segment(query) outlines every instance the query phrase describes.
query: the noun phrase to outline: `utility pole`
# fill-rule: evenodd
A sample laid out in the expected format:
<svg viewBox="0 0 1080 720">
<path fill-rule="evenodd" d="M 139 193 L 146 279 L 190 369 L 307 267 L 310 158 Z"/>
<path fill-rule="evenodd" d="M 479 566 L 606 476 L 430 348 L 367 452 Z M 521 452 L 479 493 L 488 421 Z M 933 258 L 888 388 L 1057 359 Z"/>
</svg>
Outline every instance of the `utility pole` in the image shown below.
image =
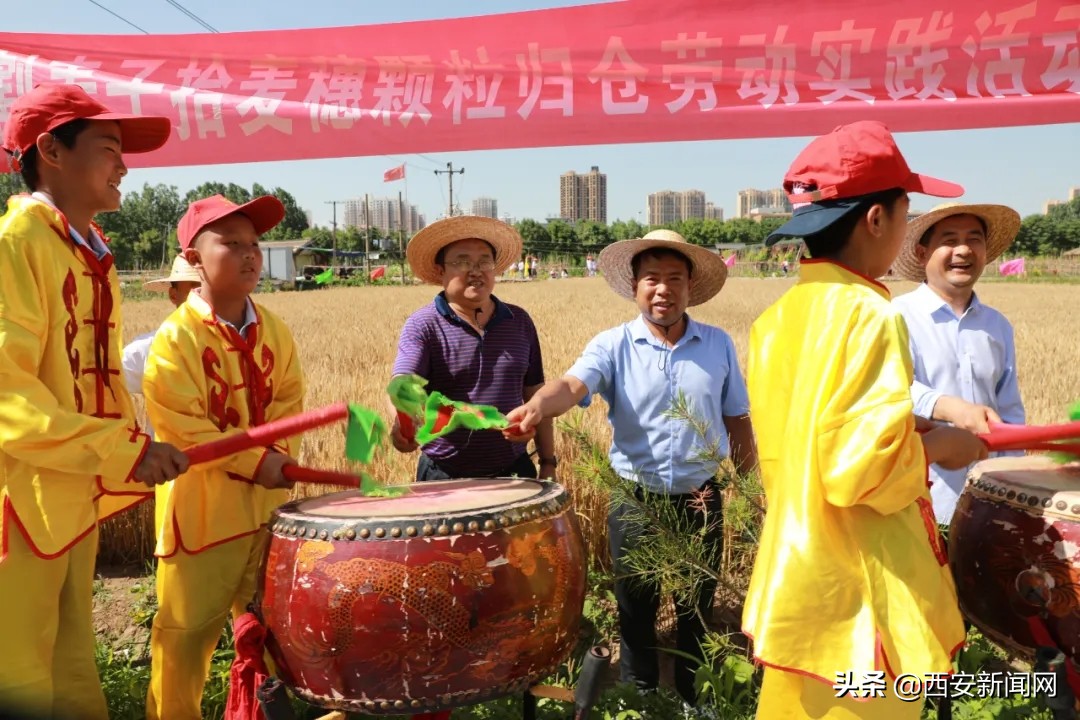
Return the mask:
<svg viewBox="0 0 1080 720">
<path fill-rule="evenodd" d="M 370 221 L 368 195 L 369 194 L 365 193 L 364 206 L 364 223 L 365 227 L 364 231 L 365 253 L 364 260 L 365 272 L 365 276 L 370 283 L 370 263 L 369 259 L 370 251 Z"/>
<path fill-rule="evenodd" d="M 333 252 L 331 261 L 331 265 L 336 264 L 337 254 L 337 239 L 336 232 L 337 228 L 336 213 L 336 208 L 338 204 L 345 204 L 345 201 L 326 201 L 326 204 L 331 204 L 333 208 L 332 235 L 332 248 Z"/>
<path fill-rule="evenodd" d="M 401 276 L 401 284 L 405 285 L 405 274 L 404 270 L 405 262 L 404 237 L 405 233 L 404 224 L 404 208 L 403 203 L 402 194 L 399 190 L 398 214 L 399 220 L 399 248 Z"/>
<path fill-rule="evenodd" d="M 453 188 L 453 178 L 454 174 L 463 174 L 465 170 L 462 168 L 454 170 L 452 163 L 448 161 L 447 166 L 447 170 L 436 170 L 432 171 L 437 175 L 446 174 L 449 176 L 449 197 L 448 216 L 451 217 L 454 215 Z"/>
</svg>

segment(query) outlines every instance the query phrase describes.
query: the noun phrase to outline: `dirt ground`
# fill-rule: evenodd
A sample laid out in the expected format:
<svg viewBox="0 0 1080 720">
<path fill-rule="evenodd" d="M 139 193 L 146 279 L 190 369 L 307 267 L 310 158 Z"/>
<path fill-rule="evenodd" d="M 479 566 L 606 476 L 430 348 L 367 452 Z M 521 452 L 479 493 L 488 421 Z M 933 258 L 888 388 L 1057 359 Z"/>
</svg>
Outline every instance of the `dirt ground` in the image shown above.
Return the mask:
<svg viewBox="0 0 1080 720">
<path fill-rule="evenodd" d="M 114 652 L 127 654 L 136 659 L 148 658 L 149 628 L 154 605 L 153 578 L 140 566 L 98 568 L 94 586 L 93 607 L 94 628 L 99 638 L 108 643 Z"/>
</svg>

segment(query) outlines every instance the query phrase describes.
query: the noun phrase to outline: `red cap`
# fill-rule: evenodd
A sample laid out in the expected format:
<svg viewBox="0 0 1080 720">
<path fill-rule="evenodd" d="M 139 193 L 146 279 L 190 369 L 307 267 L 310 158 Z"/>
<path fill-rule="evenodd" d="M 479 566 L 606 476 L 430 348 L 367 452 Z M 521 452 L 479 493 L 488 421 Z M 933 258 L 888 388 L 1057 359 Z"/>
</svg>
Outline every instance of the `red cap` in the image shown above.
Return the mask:
<svg viewBox="0 0 1080 720">
<path fill-rule="evenodd" d="M 963 194 L 964 188 L 957 184 L 914 173 L 909 168 L 887 127 L 879 121 L 861 121 L 836 127 L 831 133 L 814 139 L 792 163 L 784 179 L 784 188 L 793 204 L 852 198 L 895 188 L 941 197 L 957 197 Z"/>
<path fill-rule="evenodd" d="M 10 152 L 17 164 L 23 154 L 36 144 L 38 136 L 69 122 L 80 119 L 118 122 L 121 130 L 122 151 L 126 153 L 142 153 L 158 149 L 168 140 L 172 124 L 167 117 L 140 116 L 116 113 L 92 98 L 79 85 L 53 84 L 39 84 L 29 92 L 17 98 L 10 107 L 9 117 L 4 129 L 3 148 Z"/>
<path fill-rule="evenodd" d="M 199 233 L 208 225 L 235 213 L 242 213 L 251 220 L 258 235 L 264 234 L 281 222 L 285 216 L 285 207 L 279 199 L 272 195 L 260 196 L 240 206 L 219 194 L 191 203 L 178 225 L 178 239 L 182 249 L 189 249 Z"/>
</svg>

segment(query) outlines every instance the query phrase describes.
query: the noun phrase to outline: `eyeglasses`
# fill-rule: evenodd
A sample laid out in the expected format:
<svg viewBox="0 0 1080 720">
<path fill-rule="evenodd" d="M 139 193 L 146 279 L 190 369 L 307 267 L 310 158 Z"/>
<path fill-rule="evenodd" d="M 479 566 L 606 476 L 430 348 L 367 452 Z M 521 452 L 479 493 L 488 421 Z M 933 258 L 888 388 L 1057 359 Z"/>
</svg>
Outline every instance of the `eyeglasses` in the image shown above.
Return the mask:
<svg viewBox="0 0 1080 720">
<path fill-rule="evenodd" d="M 494 260 L 489 258 L 484 258 L 475 263 L 468 260 L 459 260 L 451 262 L 447 262 L 446 265 L 459 272 L 470 272 L 474 269 L 484 272 L 489 272 L 494 270 L 495 266 Z"/>
</svg>

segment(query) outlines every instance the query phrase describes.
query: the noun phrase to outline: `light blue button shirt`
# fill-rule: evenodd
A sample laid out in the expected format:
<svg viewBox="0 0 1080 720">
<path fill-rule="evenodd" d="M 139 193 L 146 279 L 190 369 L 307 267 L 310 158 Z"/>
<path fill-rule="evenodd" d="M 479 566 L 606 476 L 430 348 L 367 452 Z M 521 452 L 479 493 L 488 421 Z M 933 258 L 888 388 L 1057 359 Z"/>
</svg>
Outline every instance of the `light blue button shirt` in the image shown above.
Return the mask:
<svg viewBox="0 0 1080 720">
<path fill-rule="evenodd" d="M 908 327 L 914 370 L 912 393 L 915 415 L 931 418 L 935 404 L 943 394 L 993 408 L 1006 423 L 1021 424 L 1026 420 L 1018 383 L 1013 327 L 999 311 L 982 304 L 975 295 L 965 312 L 958 317 L 949 304 L 924 283 L 911 293 L 895 298 L 894 303 L 903 316 Z M 933 464 L 930 469 L 931 492 L 935 514 L 940 523 L 949 524 L 966 479 L 967 469 L 950 471 Z"/>
<path fill-rule="evenodd" d="M 724 330 L 688 319 L 685 335 L 670 349 L 652 334 L 641 315 L 633 321 L 602 332 L 592 340 L 567 374 L 580 380 L 591 392 L 580 404 L 587 407 L 593 394 L 599 394 L 609 405 L 608 418 L 614 431 L 610 457 L 614 469 L 621 477 L 638 482 L 650 491 L 674 494 L 693 492 L 716 474 L 718 465 L 699 456 L 714 443 L 724 457 L 730 452 L 724 418 L 749 414 L 748 396 L 732 340 Z M 694 416 L 708 423 L 707 437 L 703 439 L 685 421 L 667 416 L 680 391 L 686 396 Z"/>
</svg>

